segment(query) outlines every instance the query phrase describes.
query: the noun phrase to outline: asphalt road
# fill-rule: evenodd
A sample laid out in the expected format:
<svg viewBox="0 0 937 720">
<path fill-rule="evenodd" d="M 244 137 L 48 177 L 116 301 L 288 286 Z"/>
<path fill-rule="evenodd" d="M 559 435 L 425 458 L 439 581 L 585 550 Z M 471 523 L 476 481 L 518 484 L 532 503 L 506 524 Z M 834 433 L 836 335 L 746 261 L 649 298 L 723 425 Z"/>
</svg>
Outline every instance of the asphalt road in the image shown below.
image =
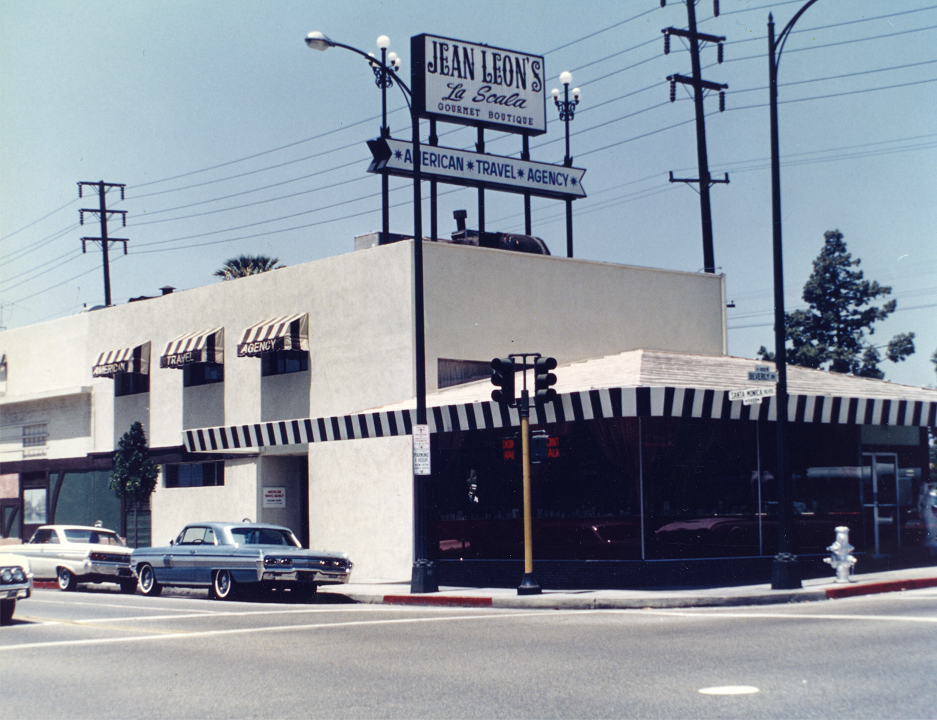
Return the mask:
<svg viewBox="0 0 937 720">
<path fill-rule="evenodd" d="M 220 602 L 198 597 L 123 596 L 118 593 L 39 591 L 18 606 L 13 625 L 0 629 L 0 718 L 12 718 L 475 717 L 800 718 L 937 718 L 937 589 L 815 603 L 731 609 L 556 611 L 402 607 L 381 605 Z M 728 687 L 745 694 L 703 694 L 701 690 Z"/>
</svg>

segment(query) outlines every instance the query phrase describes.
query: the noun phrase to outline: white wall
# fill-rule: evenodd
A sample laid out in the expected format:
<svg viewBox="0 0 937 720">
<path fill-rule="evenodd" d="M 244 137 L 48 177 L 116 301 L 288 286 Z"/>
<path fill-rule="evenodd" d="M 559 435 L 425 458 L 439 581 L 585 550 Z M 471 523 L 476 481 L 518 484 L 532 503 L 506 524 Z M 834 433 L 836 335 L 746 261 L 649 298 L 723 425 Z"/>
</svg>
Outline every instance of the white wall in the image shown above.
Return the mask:
<svg viewBox="0 0 937 720">
<path fill-rule="evenodd" d="M 341 441 L 311 444 L 309 448 L 309 488 L 310 548 L 345 551 L 355 565 L 351 578 L 352 582 L 371 581 L 409 582 L 412 568 L 413 508 L 413 482 L 410 437 L 394 437 L 352 441 Z"/>
<path fill-rule="evenodd" d="M 428 392 L 436 390 L 436 358 L 487 360 L 514 352 L 540 352 L 564 363 L 637 349 L 719 355 L 724 353 L 723 275 L 659 270 L 456 245 L 424 243 L 427 373 Z"/>
<path fill-rule="evenodd" d="M 187 523 L 202 521 L 240 521 L 245 518 L 257 519 L 258 499 L 258 467 L 256 459 L 226 460 L 225 467 L 225 482 L 223 486 L 192 488 L 165 488 L 162 472 L 151 500 L 152 544 L 158 547 L 169 543 Z"/>
</svg>

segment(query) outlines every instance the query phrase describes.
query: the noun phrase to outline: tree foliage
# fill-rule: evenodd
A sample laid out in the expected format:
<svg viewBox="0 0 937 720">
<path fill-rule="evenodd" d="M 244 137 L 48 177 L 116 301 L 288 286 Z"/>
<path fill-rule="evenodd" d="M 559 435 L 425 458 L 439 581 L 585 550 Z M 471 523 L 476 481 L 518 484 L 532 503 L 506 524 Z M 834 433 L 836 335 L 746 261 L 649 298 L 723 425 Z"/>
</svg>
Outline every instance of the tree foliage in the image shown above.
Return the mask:
<svg viewBox="0 0 937 720">
<path fill-rule="evenodd" d="M 283 265 L 277 265 L 279 259 L 261 255 L 254 256 L 250 255 L 240 255 L 228 259 L 220 269 L 213 272 L 214 276 L 221 277 L 225 280 L 230 280 L 257 274 L 284 267 Z"/>
<path fill-rule="evenodd" d="M 138 421 L 132 424 L 130 428 L 120 439 L 114 457 L 114 470 L 110 482 L 110 489 L 121 499 L 135 503 L 141 502 L 149 498 L 155 488 L 159 468 L 149 458 L 147 439 L 142 424 Z"/>
<path fill-rule="evenodd" d="M 896 301 L 892 299 L 879 306 L 876 301 L 891 294 L 891 288 L 866 279 L 858 267 L 861 261 L 853 258 L 846 248 L 842 233 L 835 230 L 826 232 L 824 247 L 813 263 L 813 271 L 804 287 L 803 297 L 809 308 L 785 314 L 785 337 L 787 344 L 787 363 L 794 365 L 881 379 L 885 374 L 877 367 L 882 358 L 879 351 L 884 347 L 886 357 L 893 362 L 902 361 L 914 352 L 914 333 L 898 334 L 884 346 L 875 346 L 868 339 L 875 331 L 873 324 L 888 317 L 896 308 Z M 759 351 L 760 357 L 767 360 L 775 359 L 763 346 Z"/>
</svg>

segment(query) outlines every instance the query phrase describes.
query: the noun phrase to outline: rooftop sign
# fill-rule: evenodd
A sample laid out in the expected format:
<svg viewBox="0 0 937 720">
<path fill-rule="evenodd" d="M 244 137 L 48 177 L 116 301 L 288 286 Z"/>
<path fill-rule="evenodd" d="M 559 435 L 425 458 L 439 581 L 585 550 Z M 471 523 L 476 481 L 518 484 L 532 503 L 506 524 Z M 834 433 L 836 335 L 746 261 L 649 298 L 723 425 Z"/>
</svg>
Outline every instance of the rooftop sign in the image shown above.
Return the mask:
<svg viewBox="0 0 937 720">
<path fill-rule="evenodd" d="M 421 144 L 420 170 L 425 179 L 433 179 L 450 184 L 487 187 L 498 190 L 516 193 L 528 193 L 534 196 L 567 199 L 583 198 L 587 195 L 581 185 L 584 169 L 549 164 Z M 374 160 L 368 168 L 369 172 L 387 172 L 392 175 L 413 177 L 413 147 L 411 142 L 387 138 L 368 141 Z"/>
<path fill-rule="evenodd" d="M 505 132 L 533 135 L 546 133 L 546 104 L 544 57 L 432 35 L 422 34 L 411 38 L 412 73 L 411 78 L 414 108 L 418 116 L 448 122 L 489 128 Z"/>
</svg>

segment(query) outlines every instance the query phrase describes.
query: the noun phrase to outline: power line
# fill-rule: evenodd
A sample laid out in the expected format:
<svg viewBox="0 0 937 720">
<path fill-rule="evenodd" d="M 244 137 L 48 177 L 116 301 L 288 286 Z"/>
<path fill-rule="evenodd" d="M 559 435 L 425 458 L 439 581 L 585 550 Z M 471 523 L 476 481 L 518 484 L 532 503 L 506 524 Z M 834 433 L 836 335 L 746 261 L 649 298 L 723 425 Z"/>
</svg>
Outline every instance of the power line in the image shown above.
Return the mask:
<svg viewBox="0 0 937 720">
<path fill-rule="evenodd" d="M 55 214 L 67 208 L 76 202 L 77 202 L 77 198 L 70 201 L 64 205 L 35 220 L 4 236 L 0 237 L 0 241 L 3 241 Z"/>
</svg>

